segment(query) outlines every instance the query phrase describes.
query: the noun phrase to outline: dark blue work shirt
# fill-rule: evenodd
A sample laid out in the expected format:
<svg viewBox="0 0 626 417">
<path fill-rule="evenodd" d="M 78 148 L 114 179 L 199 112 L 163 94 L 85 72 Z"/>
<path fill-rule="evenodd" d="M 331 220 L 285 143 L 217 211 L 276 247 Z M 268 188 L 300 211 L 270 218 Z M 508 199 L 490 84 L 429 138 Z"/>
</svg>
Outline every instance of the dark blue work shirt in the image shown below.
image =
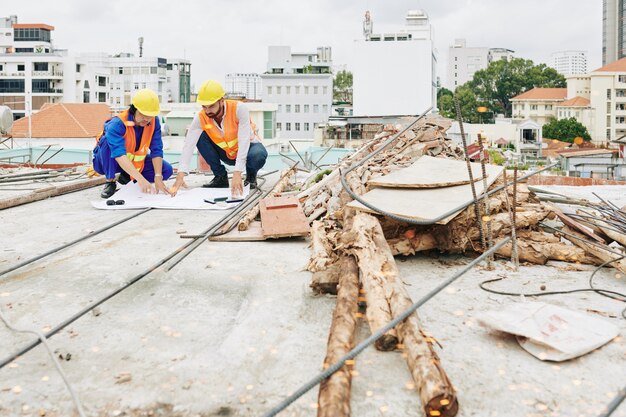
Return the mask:
<svg viewBox="0 0 626 417">
<path fill-rule="evenodd" d="M 123 121 L 119 117 L 115 117 L 105 123 L 104 128 L 104 134 L 102 139 L 106 139 L 110 149 L 112 158 L 116 158 L 127 154 L 124 135 L 126 132 L 126 127 Z M 149 148 L 151 157 L 163 157 L 163 145 L 159 117 L 154 117 L 155 128 Z M 136 150 L 140 149 L 139 148 L 144 127 L 134 126 L 136 139 Z M 134 120 L 133 115 L 129 113 L 128 118 L 130 122 Z"/>
</svg>

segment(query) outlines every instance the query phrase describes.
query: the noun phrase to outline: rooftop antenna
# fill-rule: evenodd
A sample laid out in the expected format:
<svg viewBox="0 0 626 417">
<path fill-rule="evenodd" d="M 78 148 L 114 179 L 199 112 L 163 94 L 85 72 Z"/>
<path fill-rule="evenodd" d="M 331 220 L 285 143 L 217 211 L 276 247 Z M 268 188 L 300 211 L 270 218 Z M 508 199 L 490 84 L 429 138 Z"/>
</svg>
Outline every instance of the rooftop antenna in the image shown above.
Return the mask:
<svg viewBox="0 0 626 417">
<path fill-rule="evenodd" d="M 366 40 L 369 41 L 373 30 L 373 21 L 372 21 L 370 12 L 369 10 L 365 12 L 365 18 L 363 22 L 363 33 Z"/>
<path fill-rule="evenodd" d="M 143 45 L 144 39 L 143 37 L 139 37 L 138 39 L 139 45 L 139 57 L 141 58 L 143 54 Z"/>
</svg>

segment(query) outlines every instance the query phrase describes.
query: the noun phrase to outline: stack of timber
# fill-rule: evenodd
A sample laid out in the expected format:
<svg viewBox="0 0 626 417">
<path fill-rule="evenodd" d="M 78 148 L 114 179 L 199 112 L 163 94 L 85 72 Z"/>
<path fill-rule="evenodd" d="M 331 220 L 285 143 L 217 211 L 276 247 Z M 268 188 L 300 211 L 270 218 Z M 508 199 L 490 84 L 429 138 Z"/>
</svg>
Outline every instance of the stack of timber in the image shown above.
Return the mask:
<svg viewBox="0 0 626 417">
<path fill-rule="evenodd" d="M 358 166 L 345 177 L 354 194 L 383 211 L 423 223 L 401 222 L 371 210 L 351 198 L 341 184 L 341 174 L 400 131 L 398 126 L 387 126 L 371 141 L 336 166 L 334 170 L 319 182 L 299 194 L 307 218 L 311 223 L 311 258 L 306 268 L 313 273 L 311 286 L 316 293 L 338 294 L 330 331 L 324 366 L 328 366 L 354 348 L 358 302 L 366 301 L 365 316 L 371 331 L 375 332 L 413 304 L 399 276 L 394 256 L 410 256 L 422 251 L 438 251 L 444 253 L 479 253 L 495 242 L 515 231 L 517 252 L 520 261 L 537 264 L 553 260 L 599 265 L 611 254 L 596 247 L 593 251 L 581 241 L 564 241 L 559 234 L 545 232 L 540 224 L 544 219 L 556 219 L 556 208 L 543 202 L 524 184 L 510 185 L 483 198 L 483 192 L 504 185 L 507 173 L 499 166 L 473 164 L 467 167 L 462 149 L 445 136 L 452 121 L 443 118 L 427 117 L 395 139 L 382 151 Z M 455 416 L 459 406 L 455 392 L 434 349 L 434 337 L 428 334 L 416 312 L 374 343 L 379 351 L 402 349 L 415 383 L 425 415 Z M 350 416 L 350 372 L 357 362 L 352 360 L 320 386 L 318 416 Z M 513 249 L 511 242 L 495 253 L 501 257 L 511 257 Z M 473 175 L 473 185 L 479 201 L 475 204 L 469 177 L 470 168 Z M 614 262 L 621 271 L 623 262 Z"/>
</svg>

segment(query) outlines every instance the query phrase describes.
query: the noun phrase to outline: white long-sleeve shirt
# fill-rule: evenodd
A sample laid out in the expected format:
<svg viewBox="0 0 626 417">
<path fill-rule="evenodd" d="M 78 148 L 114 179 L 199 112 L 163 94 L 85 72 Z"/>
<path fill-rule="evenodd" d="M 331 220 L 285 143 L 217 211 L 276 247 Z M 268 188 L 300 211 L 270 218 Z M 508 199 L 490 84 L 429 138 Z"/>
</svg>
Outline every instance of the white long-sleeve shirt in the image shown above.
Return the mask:
<svg viewBox="0 0 626 417">
<path fill-rule="evenodd" d="M 234 171 L 244 171 L 246 166 L 246 161 L 250 143 L 259 142 L 255 132 L 252 131 L 250 123 L 250 116 L 249 111 L 246 105 L 242 103 L 237 103 L 236 115 L 239 122 L 238 133 L 238 149 Z M 200 122 L 198 114 L 196 114 L 187 133 L 184 144 L 179 167 L 182 172 L 188 173 L 191 159 L 195 148 L 200 137 L 203 132 Z M 222 125 L 220 125 L 214 120 L 215 124 L 223 135 L 223 119 L 226 113 L 228 103 L 224 100 L 224 115 L 222 119 Z"/>
</svg>

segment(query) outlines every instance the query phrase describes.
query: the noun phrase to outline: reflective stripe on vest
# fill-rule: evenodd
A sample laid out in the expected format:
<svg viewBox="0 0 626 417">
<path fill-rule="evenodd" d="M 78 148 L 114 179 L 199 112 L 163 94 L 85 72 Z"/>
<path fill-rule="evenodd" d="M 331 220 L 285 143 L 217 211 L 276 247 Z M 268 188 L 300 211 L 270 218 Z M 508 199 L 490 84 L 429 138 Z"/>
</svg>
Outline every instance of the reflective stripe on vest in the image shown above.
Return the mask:
<svg viewBox="0 0 626 417">
<path fill-rule="evenodd" d="M 126 131 L 124 135 L 125 141 L 126 155 L 133 164 L 136 169 L 140 172 L 143 170 L 145 159 L 149 149 L 155 128 L 155 122 L 153 117 L 149 124 L 143 128 L 143 131 L 140 144 L 138 150 L 137 148 L 135 130 L 135 125 L 134 121 L 128 120 L 129 114 L 127 110 L 117 116 L 123 122 L 126 127 Z"/>
<path fill-rule="evenodd" d="M 207 116 L 205 112 L 201 110 L 198 114 L 201 126 L 204 131 L 215 144 L 224 150 L 229 159 L 236 159 L 238 148 L 238 135 L 239 121 L 237 117 L 237 108 L 238 102 L 233 100 L 225 100 L 225 111 L 222 122 L 223 128 L 223 134 L 216 125 L 213 119 Z M 251 121 L 251 133 L 255 133 L 255 127 Z"/>
</svg>

